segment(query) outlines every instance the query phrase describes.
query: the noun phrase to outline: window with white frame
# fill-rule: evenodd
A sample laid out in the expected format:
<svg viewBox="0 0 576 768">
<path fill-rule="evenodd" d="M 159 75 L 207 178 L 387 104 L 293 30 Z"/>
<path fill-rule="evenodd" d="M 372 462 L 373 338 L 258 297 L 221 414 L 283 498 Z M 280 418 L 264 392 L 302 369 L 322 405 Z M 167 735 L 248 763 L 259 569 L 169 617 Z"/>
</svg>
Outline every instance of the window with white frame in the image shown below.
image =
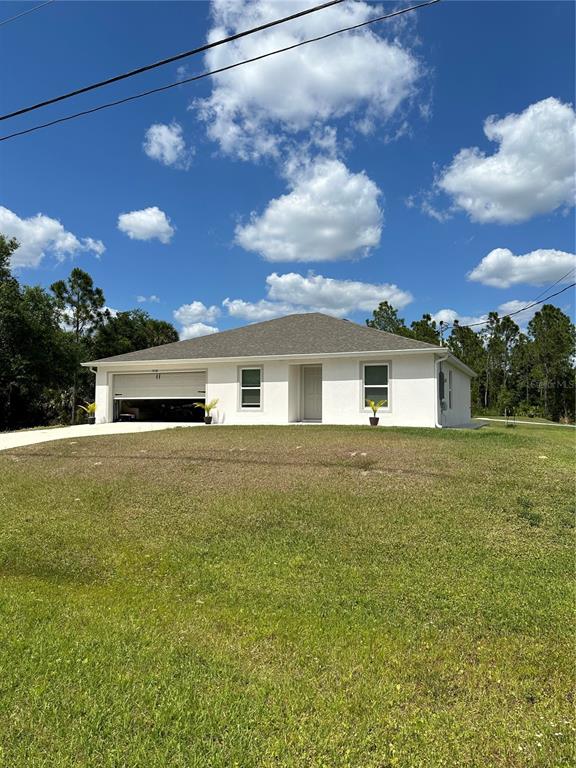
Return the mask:
<svg viewBox="0 0 576 768">
<path fill-rule="evenodd" d="M 388 408 L 389 404 L 389 366 L 385 363 L 367 363 L 363 365 L 363 407 L 368 408 L 368 400 L 379 402 L 383 401 L 382 408 Z"/>
<path fill-rule="evenodd" d="M 452 410 L 453 400 L 453 374 L 452 370 L 448 370 L 448 408 Z"/>
<path fill-rule="evenodd" d="M 262 377 L 262 372 L 261 368 L 240 368 L 240 406 L 242 409 L 247 408 L 260 408 L 262 401 L 261 391 Z"/>
</svg>

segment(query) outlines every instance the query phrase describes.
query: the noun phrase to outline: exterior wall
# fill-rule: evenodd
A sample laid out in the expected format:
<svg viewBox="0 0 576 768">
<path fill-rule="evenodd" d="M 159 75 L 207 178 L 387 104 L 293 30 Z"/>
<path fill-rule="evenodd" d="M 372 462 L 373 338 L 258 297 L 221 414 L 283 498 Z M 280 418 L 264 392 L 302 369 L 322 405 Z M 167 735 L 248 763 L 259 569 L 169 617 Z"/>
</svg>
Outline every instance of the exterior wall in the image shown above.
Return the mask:
<svg viewBox="0 0 576 768">
<path fill-rule="evenodd" d="M 238 365 L 225 363 L 208 365 L 206 399 L 219 398 L 215 414 L 215 422 L 231 424 L 282 424 L 299 421 L 301 416 L 301 365 L 271 361 L 263 363 L 262 410 L 243 410 L 239 408 Z M 389 408 L 379 411 L 380 425 L 435 427 L 435 387 L 434 356 L 407 355 L 393 359 L 385 356 L 377 360 L 389 364 Z M 371 411 L 363 407 L 363 392 L 361 376 L 362 357 L 352 358 L 326 358 L 316 361 L 322 365 L 322 422 L 329 424 L 367 424 Z M 313 364 L 307 359 L 304 364 Z"/>
<path fill-rule="evenodd" d="M 323 362 L 323 422 L 334 424 L 367 424 L 371 411 L 363 407 L 362 377 L 361 362 L 386 362 L 389 366 L 389 407 L 378 412 L 381 426 L 410 426 L 435 427 L 435 402 L 436 392 L 434 362 L 434 355 L 420 355 L 388 356 L 384 353 L 382 358 L 366 360 L 360 357 L 354 358 L 328 359 Z"/>
<path fill-rule="evenodd" d="M 107 423 L 112 421 L 113 404 L 111 386 L 111 375 L 103 370 L 98 370 L 96 375 L 95 390 L 96 414 L 96 423 Z"/>
<path fill-rule="evenodd" d="M 288 362 L 269 361 L 261 364 L 247 363 L 240 365 L 233 363 L 213 363 L 208 366 L 206 393 L 207 400 L 218 399 L 218 405 L 213 413 L 215 423 L 228 424 L 286 424 L 289 420 L 289 366 Z M 261 408 L 241 409 L 239 399 L 239 371 L 240 367 L 262 367 L 262 377 Z"/>
<path fill-rule="evenodd" d="M 297 422 L 300 420 L 301 396 L 301 365 L 288 365 L 288 387 L 289 391 L 288 412 L 288 418 L 289 422 Z"/>
<path fill-rule="evenodd" d="M 445 375 L 445 400 L 448 407 L 448 385 L 449 372 L 452 372 L 452 408 L 449 407 L 442 411 L 441 422 L 443 426 L 463 426 L 471 423 L 471 393 L 470 378 L 458 369 L 446 362 L 442 363 L 442 369 Z"/>
<path fill-rule="evenodd" d="M 230 424 L 283 424 L 299 421 L 301 414 L 301 365 L 322 364 L 322 422 L 329 424 L 367 424 L 371 411 L 363 407 L 362 362 L 386 362 L 389 366 L 389 408 L 378 411 L 381 426 L 403 426 L 434 427 L 436 423 L 436 409 L 437 387 L 435 376 L 435 354 L 394 355 L 383 353 L 382 358 L 342 357 L 278 361 L 270 360 L 259 363 L 215 362 L 207 364 L 206 400 L 217 398 L 219 402 L 213 413 L 215 423 Z M 239 402 L 239 367 L 262 367 L 262 409 L 241 409 Z M 454 368 L 453 413 L 442 413 L 445 426 L 468 423 L 470 419 L 470 387 L 468 377 Z M 113 400 L 112 373 L 103 369 L 98 371 L 96 378 L 97 423 L 113 421 Z M 144 367 L 125 364 L 117 367 L 116 372 L 145 372 Z M 201 366 L 190 361 L 189 370 L 200 370 Z M 171 368 L 167 366 L 161 369 L 167 372 Z M 181 363 L 176 370 L 184 370 Z"/>
</svg>

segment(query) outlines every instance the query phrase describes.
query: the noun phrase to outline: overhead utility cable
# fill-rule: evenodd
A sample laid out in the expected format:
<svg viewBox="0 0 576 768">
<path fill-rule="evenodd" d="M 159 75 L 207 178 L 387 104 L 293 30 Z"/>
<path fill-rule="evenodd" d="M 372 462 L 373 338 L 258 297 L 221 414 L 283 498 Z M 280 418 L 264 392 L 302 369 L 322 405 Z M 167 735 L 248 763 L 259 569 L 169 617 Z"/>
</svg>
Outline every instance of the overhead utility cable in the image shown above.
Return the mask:
<svg viewBox="0 0 576 768">
<path fill-rule="evenodd" d="M 172 56 L 155 62 L 74 90 L 0 116 L 1 121 L 34 111 L 52 104 L 63 101 L 81 94 L 86 93 L 166 65 L 198 54 L 222 45 L 287 22 L 344 2 L 344 0 L 330 0 L 322 4 L 258 26 L 244 31 Z"/>
<path fill-rule="evenodd" d="M 20 18 L 44 7 L 47 5 L 52 4 L 56 0 L 45 0 L 47 1 L 40 4 L 13 16 L 2 20 L 0 20 L 0 27 L 8 24 Z"/>
<path fill-rule="evenodd" d="M 262 60 L 272 56 L 292 50 L 308 44 L 320 41 L 342 33 L 370 25 L 412 11 L 438 3 L 441 0 L 430 0 L 430 1 L 406 8 L 354 25 L 346 27 L 275 50 L 216 69 L 212 70 L 162 86 L 151 89 L 88 109 L 60 118 L 0 137 L 0 141 L 4 141 L 58 124 L 142 98 L 225 72 L 247 64 Z"/>
</svg>

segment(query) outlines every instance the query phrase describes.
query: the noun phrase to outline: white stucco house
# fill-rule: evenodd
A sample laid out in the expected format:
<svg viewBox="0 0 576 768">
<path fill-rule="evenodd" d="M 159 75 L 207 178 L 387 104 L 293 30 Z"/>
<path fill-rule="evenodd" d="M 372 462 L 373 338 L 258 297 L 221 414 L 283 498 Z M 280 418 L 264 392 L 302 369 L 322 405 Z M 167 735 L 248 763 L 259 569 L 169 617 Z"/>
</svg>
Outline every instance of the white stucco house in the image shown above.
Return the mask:
<svg viewBox="0 0 576 768">
<path fill-rule="evenodd" d="M 386 401 L 378 413 L 380 426 L 442 427 L 465 426 L 471 424 L 470 385 L 474 372 L 445 348 L 377 330 L 319 313 L 291 315 L 205 336 L 84 363 L 96 373 L 96 422 L 101 423 L 124 419 L 187 421 L 202 419 L 202 412 L 193 406 L 193 402 L 219 400 L 213 414 L 215 423 L 235 425 L 274 424 L 313 422 L 328 424 L 367 424 L 371 413 L 365 399 Z"/>
</svg>

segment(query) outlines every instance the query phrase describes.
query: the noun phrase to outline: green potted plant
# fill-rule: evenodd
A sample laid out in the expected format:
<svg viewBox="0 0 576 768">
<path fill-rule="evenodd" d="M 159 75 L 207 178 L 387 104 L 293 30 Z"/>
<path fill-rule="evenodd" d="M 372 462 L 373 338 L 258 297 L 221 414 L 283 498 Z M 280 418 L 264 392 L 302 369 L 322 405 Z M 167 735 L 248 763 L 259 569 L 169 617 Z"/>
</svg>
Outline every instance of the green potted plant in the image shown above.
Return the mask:
<svg viewBox="0 0 576 768">
<path fill-rule="evenodd" d="M 212 423 L 211 411 L 215 408 L 218 403 L 218 399 L 214 399 L 207 403 L 203 402 L 195 402 L 194 406 L 203 410 L 205 414 L 204 417 L 204 423 L 208 425 Z"/>
<path fill-rule="evenodd" d="M 366 399 L 366 403 L 373 413 L 373 416 L 369 417 L 369 421 L 371 426 L 377 426 L 379 422 L 379 418 L 377 415 L 378 410 L 388 404 L 386 400 L 373 401 L 375 400 Z"/>
<path fill-rule="evenodd" d="M 87 415 L 88 424 L 95 424 L 96 418 L 96 402 L 90 403 L 87 402 L 85 405 L 80 405 L 79 409 L 83 410 Z"/>
</svg>

